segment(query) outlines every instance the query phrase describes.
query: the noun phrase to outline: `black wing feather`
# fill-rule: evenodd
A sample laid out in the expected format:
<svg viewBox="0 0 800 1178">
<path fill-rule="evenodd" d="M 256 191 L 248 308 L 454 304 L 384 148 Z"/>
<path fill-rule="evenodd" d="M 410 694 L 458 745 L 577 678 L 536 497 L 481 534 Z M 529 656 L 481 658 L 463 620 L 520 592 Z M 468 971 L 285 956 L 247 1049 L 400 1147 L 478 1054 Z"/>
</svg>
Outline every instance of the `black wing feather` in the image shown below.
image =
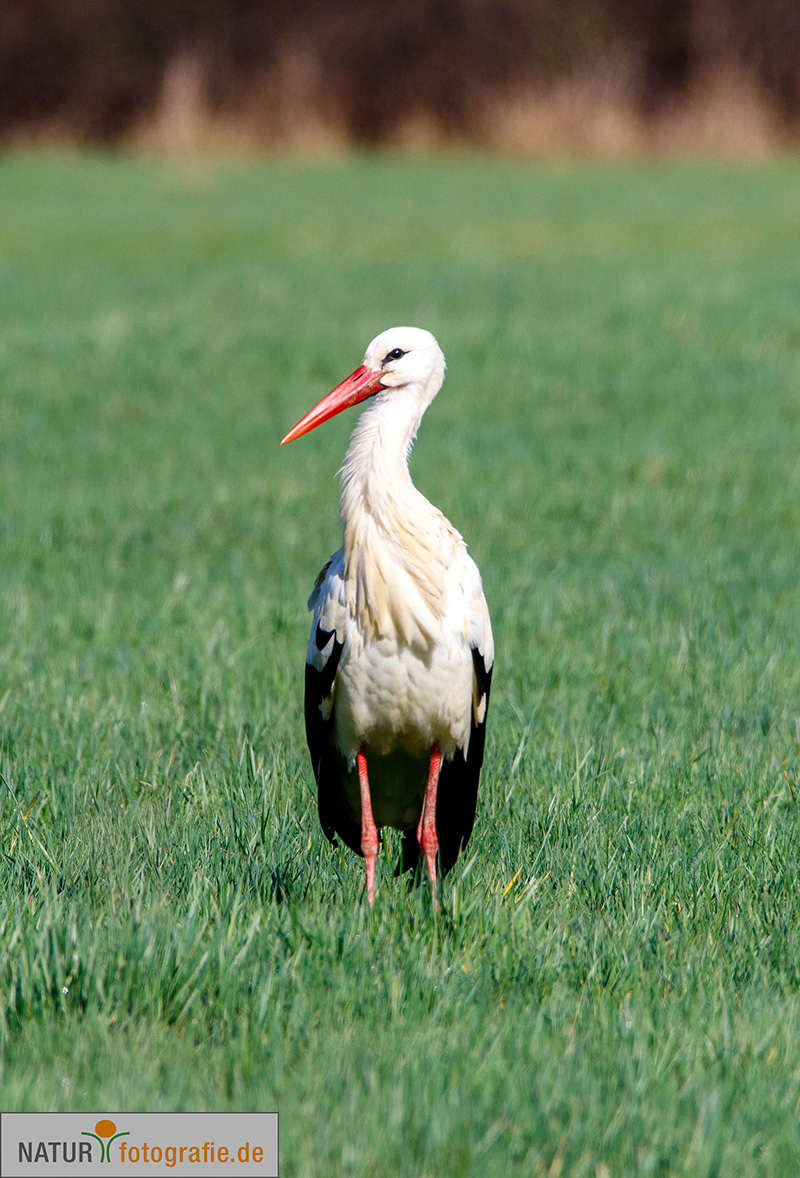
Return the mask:
<svg viewBox="0 0 800 1178">
<path fill-rule="evenodd" d="M 474 709 L 469 743 L 466 758 L 461 750 L 457 750 L 453 759 L 442 763 L 437 794 L 436 821 L 441 869 L 443 876 L 450 870 L 470 838 L 475 818 L 479 780 L 484 754 L 489 695 L 491 686 L 492 668 L 487 669 L 481 652 L 476 648 L 471 649 L 478 693 L 478 697 Z M 485 697 L 486 703 L 483 720 L 476 723 L 475 712 Z"/>
<path fill-rule="evenodd" d="M 318 624 L 314 639 L 318 649 L 323 651 L 333 636 L 333 649 L 321 671 L 307 661 L 305 672 L 305 720 L 307 740 L 317 787 L 319 819 L 326 837 L 335 846 L 337 833 L 351 849 L 360 855 L 361 829 L 348 815 L 341 799 L 341 781 L 347 774 L 347 768 L 344 760 L 332 746 L 332 719 L 325 720 L 320 709 L 331 694 L 343 648 L 333 631 L 326 631 Z"/>
</svg>

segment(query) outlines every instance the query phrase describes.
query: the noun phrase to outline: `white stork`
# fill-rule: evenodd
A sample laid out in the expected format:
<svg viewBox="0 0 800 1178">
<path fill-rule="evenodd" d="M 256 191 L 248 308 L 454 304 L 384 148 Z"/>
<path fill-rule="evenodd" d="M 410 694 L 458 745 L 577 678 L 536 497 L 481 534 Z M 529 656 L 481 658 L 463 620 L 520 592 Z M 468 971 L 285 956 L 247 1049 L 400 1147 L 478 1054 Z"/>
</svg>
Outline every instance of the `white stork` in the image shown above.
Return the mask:
<svg viewBox="0 0 800 1178">
<path fill-rule="evenodd" d="M 375 865 L 382 826 L 402 831 L 402 857 L 395 874 L 417 866 L 421 849 L 435 893 L 437 866 L 446 874 L 470 836 L 474 821 L 494 653 L 492 630 L 479 572 L 452 524 L 412 485 L 407 460 L 423 415 L 443 384 L 446 360 L 434 336 L 419 328 L 401 327 L 387 330 L 369 344 L 362 365 L 299 421 L 281 443 L 294 440 L 358 401 L 375 397 L 355 427 L 342 470 L 341 511 L 344 543 L 318 575 L 307 606 L 314 613 L 306 660 L 305 714 L 307 738 L 318 789 L 319 816 L 324 833 L 335 846 L 335 834 L 365 859 L 368 900 L 373 904 Z"/>
</svg>

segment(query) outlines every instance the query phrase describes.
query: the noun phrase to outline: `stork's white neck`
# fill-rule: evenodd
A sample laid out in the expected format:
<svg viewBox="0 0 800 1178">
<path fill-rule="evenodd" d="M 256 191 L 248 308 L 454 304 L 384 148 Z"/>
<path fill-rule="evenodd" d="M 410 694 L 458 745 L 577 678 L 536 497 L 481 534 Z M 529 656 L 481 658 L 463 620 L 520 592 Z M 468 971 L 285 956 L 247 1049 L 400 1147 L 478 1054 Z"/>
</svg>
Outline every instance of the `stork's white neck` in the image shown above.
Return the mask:
<svg viewBox="0 0 800 1178">
<path fill-rule="evenodd" d="M 345 576 L 355 591 L 350 595 L 364 630 L 380 635 L 396 634 L 402 642 L 430 642 L 445 608 L 446 537 L 461 541 L 444 517 L 413 485 L 407 465 L 410 451 L 423 415 L 442 380 L 433 388 L 412 384 L 380 393 L 361 416 L 352 437 L 342 469 L 341 515 L 344 531 Z"/>
<path fill-rule="evenodd" d="M 412 390 L 402 389 L 380 394 L 364 411 L 353 433 L 342 469 L 341 518 L 346 532 L 361 512 L 367 511 L 387 534 L 397 531 L 398 513 L 405 513 L 411 505 L 420 501 L 431 507 L 413 485 L 408 468 L 409 455 L 426 406 L 419 404 L 419 399 L 408 395 Z"/>
</svg>

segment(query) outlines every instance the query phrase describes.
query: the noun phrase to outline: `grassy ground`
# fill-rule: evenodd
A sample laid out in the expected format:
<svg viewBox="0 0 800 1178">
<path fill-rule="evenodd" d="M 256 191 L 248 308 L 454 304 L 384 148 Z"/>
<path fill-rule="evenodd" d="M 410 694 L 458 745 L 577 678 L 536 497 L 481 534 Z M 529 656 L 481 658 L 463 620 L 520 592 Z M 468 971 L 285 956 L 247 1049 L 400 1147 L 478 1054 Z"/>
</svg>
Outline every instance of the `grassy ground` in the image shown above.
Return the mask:
<svg viewBox="0 0 800 1178">
<path fill-rule="evenodd" d="M 7 159 L 0 163 L 0 1034 L 0 1106 L 9 1109 L 279 1109 L 283 1176 L 787 1175 L 800 1166 L 800 577 L 800 285 L 800 168 L 526 167 L 476 161 L 185 166 L 128 161 Z M 425 889 L 409 895 L 382 860 L 375 911 L 366 909 L 359 861 L 328 846 L 318 828 L 300 717 L 307 591 L 338 539 L 335 476 L 353 417 L 279 451 L 284 430 L 355 365 L 372 334 L 404 321 L 432 328 L 448 355 L 450 379 L 426 418 L 412 465 L 417 483 L 463 530 L 484 573 L 499 653 L 477 830 L 434 915 Z"/>
</svg>

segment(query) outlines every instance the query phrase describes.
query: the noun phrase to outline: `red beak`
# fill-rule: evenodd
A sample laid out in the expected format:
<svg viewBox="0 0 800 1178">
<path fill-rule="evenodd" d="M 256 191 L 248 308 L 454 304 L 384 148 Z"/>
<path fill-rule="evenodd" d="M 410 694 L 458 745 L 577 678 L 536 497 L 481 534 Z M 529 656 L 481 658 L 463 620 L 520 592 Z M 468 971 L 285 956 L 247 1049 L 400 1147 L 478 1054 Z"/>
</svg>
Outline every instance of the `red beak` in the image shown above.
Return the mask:
<svg viewBox="0 0 800 1178">
<path fill-rule="evenodd" d="M 362 365 L 326 396 L 296 424 L 282 440 L 281 445 L 291 441 L 305 434 L 344 410 L 374 394 L 384 387 L 381 383 L 382 373 L 371 370 Z"/>
</svg>

